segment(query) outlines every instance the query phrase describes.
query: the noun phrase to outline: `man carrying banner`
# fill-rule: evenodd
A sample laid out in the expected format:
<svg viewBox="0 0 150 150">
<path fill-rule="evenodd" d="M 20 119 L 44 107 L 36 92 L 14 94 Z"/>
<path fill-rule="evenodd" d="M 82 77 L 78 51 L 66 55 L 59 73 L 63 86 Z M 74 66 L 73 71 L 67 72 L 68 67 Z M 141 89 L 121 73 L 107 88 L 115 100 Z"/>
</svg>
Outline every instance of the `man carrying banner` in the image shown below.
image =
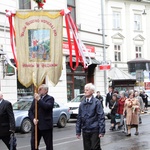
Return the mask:
<svg viewBox="0 0 150 150">
<path fill-rule="evenodd" d="M 46 150 L 53 150 L 53 113 L 54 99 L 53 97 L 48 95 L 48 86 L 44 84 L 42 84 L 38 89 L 38 93 L 35 93 L 34 98 L 34 99 L 31 106 L 29 110 L 29 114 L 28 114 L 30 118 L 33 122 L 33 125 L 31 135 L 31 150 L 39 150 L 37 149 L 39 148 L 35 149 L 35 127 L 37 124 L 37 144 L 39 147 L 40 140 L 42 136 L 46 145 Z M 39 119 L 35 119 L 35 101 L 37 101 L 37 108 L 38 112 L 37 117 Z"/>
</svg>

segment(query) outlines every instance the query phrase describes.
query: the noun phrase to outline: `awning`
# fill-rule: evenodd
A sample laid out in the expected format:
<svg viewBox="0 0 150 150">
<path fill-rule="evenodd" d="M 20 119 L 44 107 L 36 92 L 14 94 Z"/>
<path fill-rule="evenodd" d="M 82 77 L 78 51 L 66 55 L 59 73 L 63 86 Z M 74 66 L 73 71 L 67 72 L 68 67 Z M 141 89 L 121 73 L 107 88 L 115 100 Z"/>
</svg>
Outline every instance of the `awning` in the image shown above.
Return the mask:
<svg viewBox="0 0 150 150">
<path fill-rule="evenodd" d="M 134 77 L 128 73 L 125 72 L 116 67 L 112 68 L 111 68 L 108 73 L 109 78 L 112 80 L 136 80 L 135 77 Z"/>
<path fill-rule="evenodd" d="M 99 65 L 100 65 L 100 62 L 94 58 L 91 58 L 92 64 Z M 67 56 L 66 58 L 66 62 L 70 62 L 70 56 Z M 76 62 L 76 57 L 72 57 L 72 62 Z M 89 60 L 90 59 L 86 58 L 87 62 L 89 62 Z"/>
</svg>

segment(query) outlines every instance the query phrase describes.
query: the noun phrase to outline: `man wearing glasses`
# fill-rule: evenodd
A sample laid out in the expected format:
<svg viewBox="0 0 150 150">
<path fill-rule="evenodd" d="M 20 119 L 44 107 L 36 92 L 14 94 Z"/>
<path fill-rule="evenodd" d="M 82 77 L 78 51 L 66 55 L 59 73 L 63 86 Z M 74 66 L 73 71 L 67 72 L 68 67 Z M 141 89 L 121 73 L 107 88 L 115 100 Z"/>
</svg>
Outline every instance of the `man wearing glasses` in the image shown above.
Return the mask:
<svg viewBox="0 0 150 150">
<path fill-rule="evenodd" d="M 46 84 L 42 84 L 38 89 L 38 93 L 35 93 L 34 98 L 34 99 L 31 106 L 29 110 L 29 116 L 33 123 L 33 126 L 31 134 L 31 150 L 36 150 L 35 147 L 35 125 L 37 125 L 37 143 L 39 147 L 40 140 L 42 136 L 43 138 L 46 146 L 46 150 L 53 150 L 53 113 L 54 99 L 52 96 L 48 95 L 48 87 Z M 37 120 L 35 117 L 35 101 L 37 101 Z M 38 148 L 36 149 L 38 150 Z"/>
</svg>

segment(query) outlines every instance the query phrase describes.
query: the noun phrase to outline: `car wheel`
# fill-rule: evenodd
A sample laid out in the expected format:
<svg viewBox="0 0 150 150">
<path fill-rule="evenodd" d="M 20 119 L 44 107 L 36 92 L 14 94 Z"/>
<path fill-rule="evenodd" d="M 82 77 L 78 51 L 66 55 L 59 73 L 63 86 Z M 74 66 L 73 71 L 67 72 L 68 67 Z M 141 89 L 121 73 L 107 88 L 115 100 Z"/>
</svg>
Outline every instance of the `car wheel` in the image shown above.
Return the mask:
<svg viewBox="0 0 150 150">
<path fill-rule="evenodd" d="M 66 125 L 67 121 L 67 117 L 65 115 L 61 115 L 58 121 L 57 126 L 60 128 L 64 128 Z"/>
<path fill-rule="evenodd" d="M 23 120 L 21 126 L 21 131 L 22 133 L 26 133 L 30 132 L 32 125 L 30 119 L 27 118 Z"/>
</svg>

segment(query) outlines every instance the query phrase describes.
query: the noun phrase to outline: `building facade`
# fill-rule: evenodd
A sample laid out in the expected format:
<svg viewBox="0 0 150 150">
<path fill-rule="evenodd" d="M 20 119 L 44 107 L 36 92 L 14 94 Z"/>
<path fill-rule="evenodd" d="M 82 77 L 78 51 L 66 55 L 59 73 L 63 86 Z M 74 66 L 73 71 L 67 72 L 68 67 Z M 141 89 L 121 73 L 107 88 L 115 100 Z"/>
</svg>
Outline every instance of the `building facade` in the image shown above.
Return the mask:
<svg viewBox="0 0 150 150">
<path fill-rule="evenodd" d="M 133 59 L 138 58 L 142 58 L 149 59 L 150 52 L 149 49 L 149 35 L 150 37 L 149 23 L 148 19 L 150 16 L 150 5 L 149 1 L 143 0 L 144 1 L 132 0 L 106 0 L 105 9 L 106 20 L 106 25 L 105 29 L 108 36 L 108 42 L 110 46 L 109 45 L 107 56 L 112 62 L 112 66 L 116 66 L 121 69 L 125 71 L 128 71 L 127 62 Z"/>
<path fill-rule="evenodd" d="M 107 58 L 111 60 L 112 64 L 112 67 L 117 67 L 123 71 L 131 73 L 129 67 L 129 71 L 128 68 L 127 62 L 129 62 L 135 59 L 139 60 L 143 59 L 148 60 L 150 59 L 149 54 L 150 56 L 149 45 L 150 47 L 149 39 L 150 33 L 149 26 L 150 24 L 149 20 L 150 14 L 150 1 L 148 0 L 116 0 L 106 0 L 105 7 L 106 24 L 105 29 L 108 36 L 108 40 L 109 46 L 107 56 Z M 138 89 L 142 84 L 142 88 L 144 88 L 143 84 L 138 83 L 138 86 L 136 83 L 135 88 Z M 144 71 L 148 71 L 149 73 L 149 66 L 147 70 L 143 69 L 147 67 L 146 66 L 142 69 Z M 136 70 L 134 69 L 135 70 L 134 75 L 136 74 Z M 141 70 L 141 65 L 139 68 Z"/>
<path fill-rule="evenodd" d="M 87 48 L 89 52 L 90 56 L 92 60 L 92 64 L 86 69 L 80 64 L 75 71 L 71 70 L 69 63 L 69 53 L 65 23 L 64 20 L 63 29 L 63 67 L 62 74 L 57 85 L 54 88 L 47 78 L 46 78 L 44 82 L 49 85 L 49 93 L 55 97 L 56 101 L 61 101 L 63 104 L 75 97 L 76 95 L 84 92 L 84 85 L 89 82 L 91 82 L 95 84 L 97 90 L 101 91 L 102 94 L 105 91 L 104 86 L 104 79 L 104 72 L 99 70 L 99 62 L 103 60 L 103 41 L 101 32 L 97 29 L 101 29 L 101 5 L 100 1 L 95 0 L 91 1 L 81 0 L 83 1 L 67 0 L 58 0 L 56 1 L 50 0 L 45 3 L 44 8 L 46 10 L 56 9 L 58 10 L 65 9 L 69 7 L 73 8 L 71 14 L 78 27 L 80 37 Z M 8 5 L 7 1 L 2 0 L 0 3 L 0 7 L 1 9 L 0 14 L 2 19 L 0 23 L 1 28 L 0 33 L 1 31 L 0 43 L 2 50 L 8 54 L 9 58 L 13 58 L 12 51 L 10 45 L 9 30 L 9 26 L 8 21 L 5 15 L 5 9 L 11 10 L 26 9 L 35 9 L 36 4 L 34 1 L 18 0 L 11 0 Z M 17 70 L 14 76 L 3 76 L 4 68 L 3 63 L 1 60 L 0 71 L 1 75 L 0 78 L 1 82 L 0 83 L 0 90 L 4 92 L 4 97 L 12 102 L 12 103 L 16 101 L 20 96 L 33 95 L 34 91 L 33 84 L 28 89 L 21 85 L 17 78 Z M 106 42 L 105 48 L 108 48 L 107 36 L 105 36 Z M 75 62 L 75 55 L 74 58 Z"/>
</svg>

